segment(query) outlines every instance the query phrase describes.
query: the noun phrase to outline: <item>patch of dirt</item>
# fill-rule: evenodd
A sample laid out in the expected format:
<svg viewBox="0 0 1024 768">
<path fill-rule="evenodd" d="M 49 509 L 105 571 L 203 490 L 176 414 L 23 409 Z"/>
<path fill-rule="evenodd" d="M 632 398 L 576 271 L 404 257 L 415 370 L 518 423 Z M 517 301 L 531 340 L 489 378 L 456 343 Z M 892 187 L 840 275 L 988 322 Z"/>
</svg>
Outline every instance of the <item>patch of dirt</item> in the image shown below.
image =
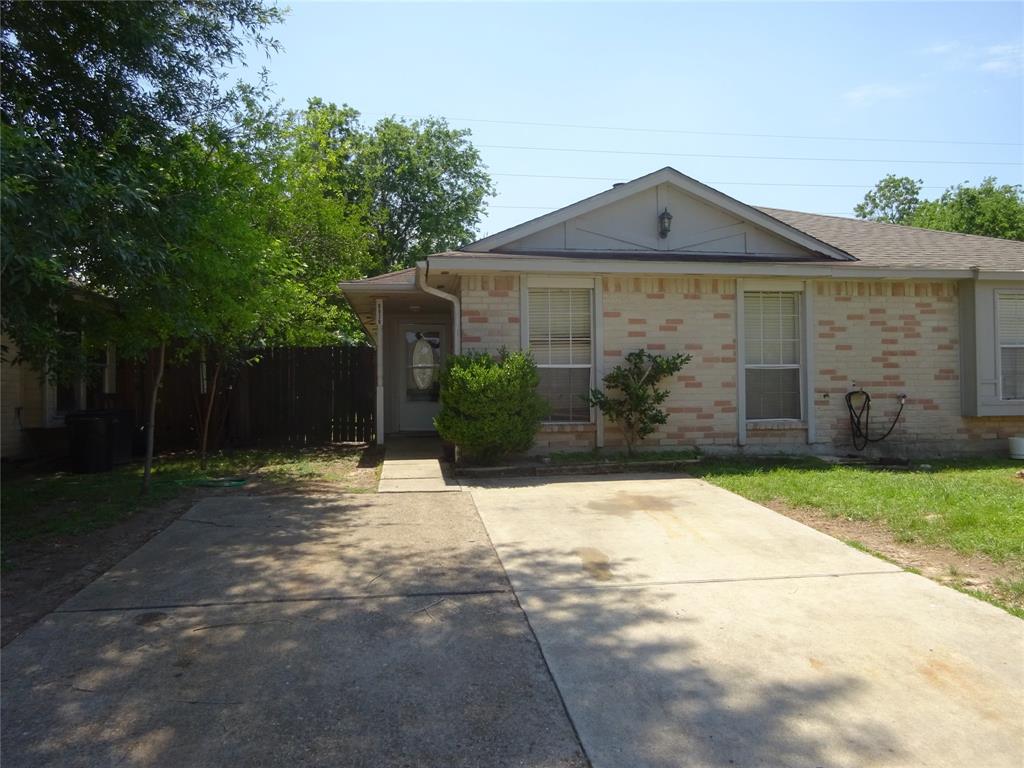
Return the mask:
<svg viewBox="0 0 1024 768">
<path fill-rule="evenodd" d="M 377 489 L 380 469 L 383 459 L 383 451 L 377 445 L 362 449 L 359 463 L 353 466 L 351 461 L 343 459 L 332 461 L 317 460 L 316 474 L 307 478 L 282 476 L 259 469 L 250 474 L 246 485 L 236 490 L 251 494 L 278 494 L 305 493 L 320 494 L 373 492 Z"/>
<path fill-rule="evenodd" d="M 113 526 L 81 534 L 51 537 L 38 541 L 17 542 L 5 546 L 5 557 L 8 570 L 4 573 L 0 593 L 0 645 L 6 645 L 26 629 L 97 578 L 178 518 L 191 506 L 200 494 L 186 491 L 182 496 L 137 513 Z"/>
<path fill-rule="evenodd" d="M 965 555 L 947 548 L 898 541 L 892 532 L 882 523 L 829 516 L 819 510 L 795 507 L 775 499 L 765 505 L 771 509 L 843 541 L 853 541 L 902 567 L 915 570 L 924 576 L 947 586 L 983 592 L 1015 608 L 1024 610 L 1024 601 L 1009 594 L 999 586 L 999 582 L 1024 579 L 1024 568 L 1009 564 L 996 562 L 983 555 Z"/>
</svg>

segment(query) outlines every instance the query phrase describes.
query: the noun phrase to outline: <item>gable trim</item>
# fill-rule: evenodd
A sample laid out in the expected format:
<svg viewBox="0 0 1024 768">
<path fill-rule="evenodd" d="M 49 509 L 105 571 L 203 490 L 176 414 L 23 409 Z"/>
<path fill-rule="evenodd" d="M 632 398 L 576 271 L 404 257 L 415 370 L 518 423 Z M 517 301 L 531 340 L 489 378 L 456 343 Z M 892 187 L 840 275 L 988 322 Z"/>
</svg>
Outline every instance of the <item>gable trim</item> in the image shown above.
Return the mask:
<svg viewBox="0 0 1024 768">
<path fill-rule="evenodd" d="M 820 253 L 838 261 L 857 261 L 852 255 L 825 242 L 811 236 L 759 210 L 708 186 L 670 167 L 666 167 L 650 174 L 612 188 L 575 203 L 474 242 L 463 247 L 462 251 L 490 252 L 528 236 L 625 199 L 640 192 L 668 182 L 705 203 L 720 209 L 810 251 Z"/>
</svg>

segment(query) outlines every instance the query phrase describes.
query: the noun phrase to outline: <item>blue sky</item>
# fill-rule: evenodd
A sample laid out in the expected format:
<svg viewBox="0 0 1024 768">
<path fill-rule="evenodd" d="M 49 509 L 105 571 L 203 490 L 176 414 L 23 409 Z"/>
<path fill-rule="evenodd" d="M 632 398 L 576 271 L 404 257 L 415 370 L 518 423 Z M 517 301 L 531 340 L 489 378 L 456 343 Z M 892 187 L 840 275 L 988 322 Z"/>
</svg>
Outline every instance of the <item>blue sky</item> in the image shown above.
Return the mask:
<svg viewBox="0 0 1024 768">
<path fill-rule="evenodd" d="M 249 66 L 267 66 L 278 97 L 289 107 L 301 107 L 311 95 L 357 108 L 367 123 L 386 115 L 446 117 L 453 126 L 469 128 L 498 189 L 480 228 L 490 234 L 668 164 L 747 203 L 847 215 L 873 184 L 888 172 L 923 179 L 929 197 L 949 185 L 993 175 L 1006 184 L 1024 182 L 1024 3 L 697 4 L 681 3 L 469 4 L 296 2 L 276 35 L 285 49 L 268 60 L 253 55 Z"/>
</svg>

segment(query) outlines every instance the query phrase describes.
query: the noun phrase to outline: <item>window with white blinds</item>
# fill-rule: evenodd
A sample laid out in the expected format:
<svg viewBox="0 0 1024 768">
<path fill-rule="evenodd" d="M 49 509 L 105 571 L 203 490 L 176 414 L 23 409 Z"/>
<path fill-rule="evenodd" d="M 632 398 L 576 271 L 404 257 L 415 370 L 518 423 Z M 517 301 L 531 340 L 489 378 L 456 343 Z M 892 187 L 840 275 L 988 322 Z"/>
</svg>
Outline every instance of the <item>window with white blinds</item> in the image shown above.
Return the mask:
<svg viewBox="0 0 1024 768">
<path fill-rule="evenodd" d="M 550 411 L 547 422 L 590 422 L 591 413 L 585 399 L 591 387 L 593 363 L 592 334 L 593 297 L 591 288 L 547 288 L 531 286 L 528 290 L 528 321 L 529 347 L 535 359 L 540 377 L 539 393 L 549 402 Z"/>
<path fill-rule="evenodd" d="M 751 420 L 782 419 L 802 419 L 801 377 L 801 335 L 800 292 L 744 292 L 744 336 L 746 417 Z"/>
<path fill-rule="evenodd" d="M 1000 397 L 1004 400 L 1015 400 L 1024 399 L 1024 293 L 998 293 L 997 297 L 996 312 L 997 316 L 1000 372 Z"/>
</svg>

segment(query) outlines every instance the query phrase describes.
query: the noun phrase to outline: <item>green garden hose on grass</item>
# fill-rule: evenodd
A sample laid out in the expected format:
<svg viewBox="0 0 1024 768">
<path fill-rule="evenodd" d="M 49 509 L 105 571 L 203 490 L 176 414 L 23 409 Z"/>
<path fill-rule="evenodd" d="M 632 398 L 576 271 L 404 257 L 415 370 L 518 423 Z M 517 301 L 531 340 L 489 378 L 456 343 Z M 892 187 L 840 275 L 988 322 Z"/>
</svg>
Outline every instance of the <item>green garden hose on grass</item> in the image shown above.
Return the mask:
<svg viewBox="0 0 1024 768">
<path fill-rule="evenodd" d="M 238 487 L 243 485 L 248 482 L 248 477 L 230 477 L 226 478 L 199 478 L 177 481 L 179 485 L 202 487 L 214 487 L 218 488 L 225 487 Z"/>
</svg>

